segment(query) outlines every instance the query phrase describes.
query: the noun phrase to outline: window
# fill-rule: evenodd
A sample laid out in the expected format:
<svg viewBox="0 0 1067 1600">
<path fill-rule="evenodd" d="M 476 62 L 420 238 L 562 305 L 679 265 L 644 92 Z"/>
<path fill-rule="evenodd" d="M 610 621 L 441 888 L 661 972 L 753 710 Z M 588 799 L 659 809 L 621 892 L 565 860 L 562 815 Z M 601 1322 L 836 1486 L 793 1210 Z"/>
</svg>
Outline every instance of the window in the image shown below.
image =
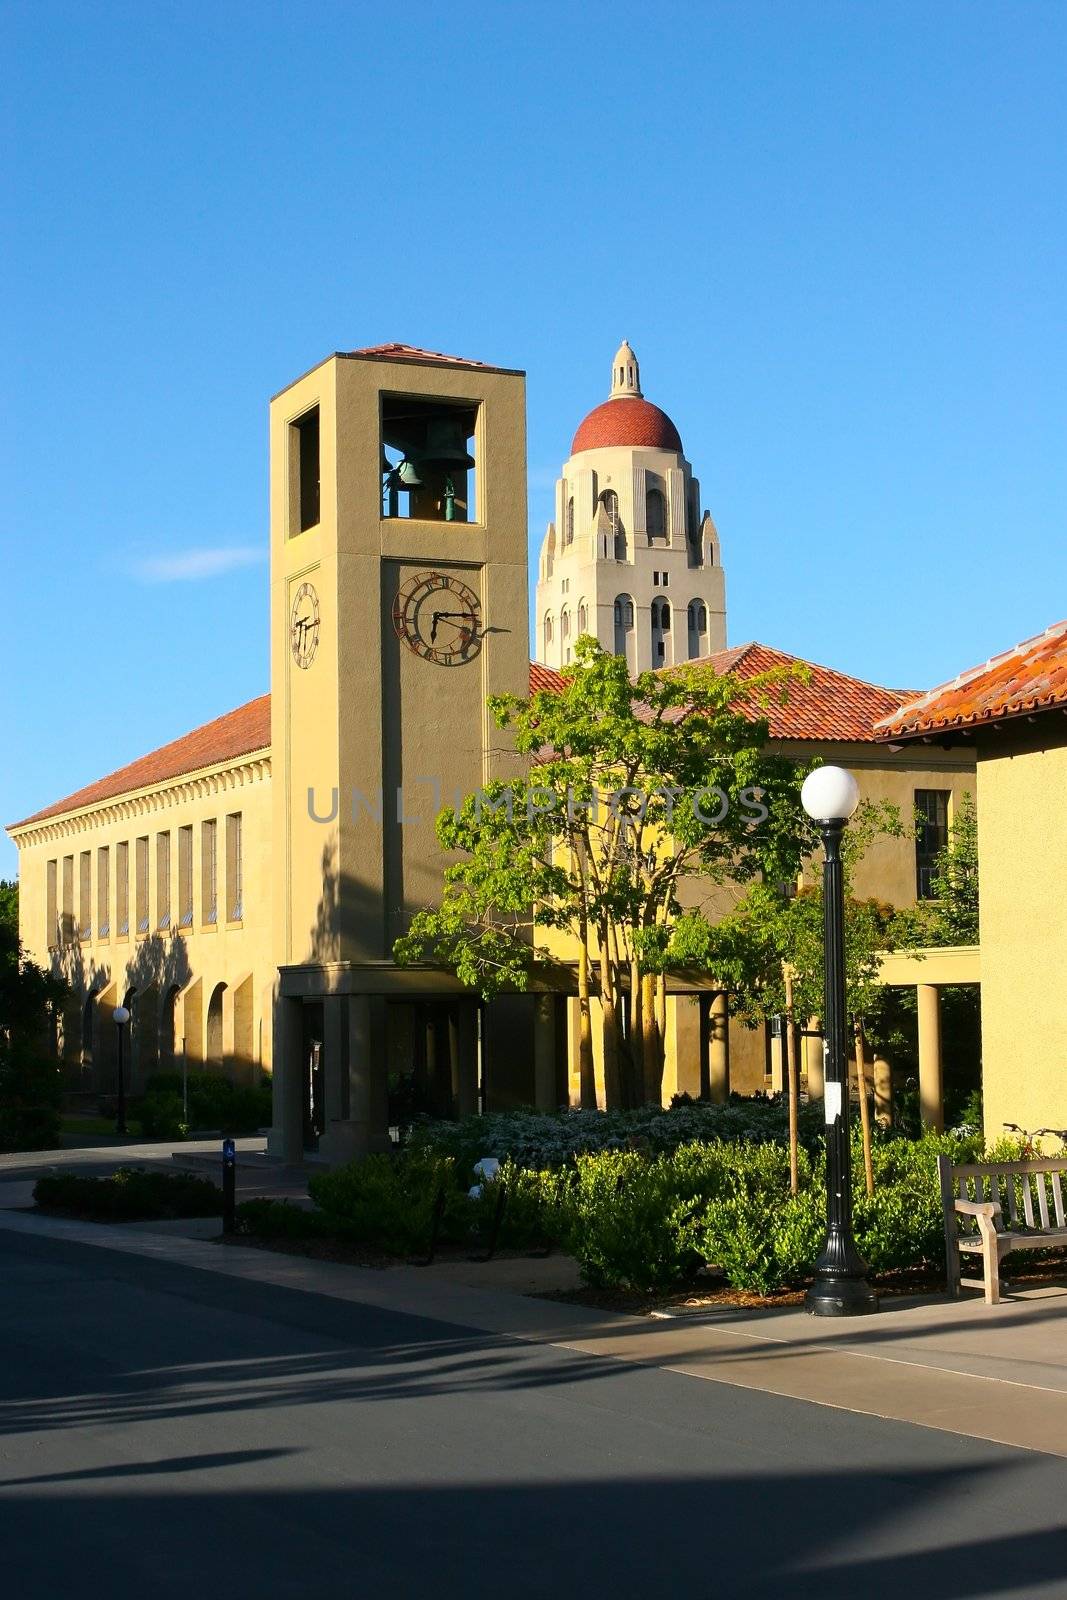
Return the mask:
<svg viewBox="0 0 1067 1600">
<path fill-rule="evenodd" d="M 149 864 L 149 840 L 146 835 L 136 839 L 135 870 L 135 894 L 136 934 L 145 935 L 149 930 L 149 886 L 148 882 Z"/>
<path fill-rule="evenodd" d="M 564 641 L 568 640 L 570 636 L 570 614 L 568 609 L 564 608 L 561 613 L 561 640 Z"/>
<path fill-rule="evenodd" d="M 664 631 L 669 631 L 671 625 L 670 608 L 669 602 L 664 598 L 660 597 L 653 600 L 651 606 L 651 620 L 653 629 L 658 629 Z"/>
<path fill-rule="evenodd" d="M 171 841 L 169 832 L 158 832 L 156 838 L 156 883 L 157 905 L 157 928 L 162 931 L 169 930 L 171 921 Z"/>
<path fill-rule="evenodd" d="M 551 613 L 547 613 L 544 618 L 543 626 L 545 650 L 547 655 L 548 647 L 553 643 L 553 619 Z"/>
<path fill-rule="evenodd" d="M 317 405 L 289 425 L 289 477 L 290 513 L 289 524 L 290 536 L 302 532 L 318 524 L 320 520 L 320 411 Z"/>
<path fill-rule="evenodd" d="M 129 937 L 129 847 L 127 841 L 116 845 L 116 930 L 118 936 Z"/>
<path fill-rule="evenodd" d="M 381 394 L 381 453 L 383 513 L 386 518 L 406 517 L 414 520 L 467 523 L 477 519 L 476 495 L 477 487 L 476 456 L 470 452 L 473 442 L 476 448 L 478 405 L 446 397 L 420 398 L 411 394 Z"/>
<path fill-rule="evenodd" d="M 202 915 L 203 924 L 214 926 L 217 922 L 217 822 L 213 819 L 202 822 L 201 831 Z"/>
<path fill-rule="evenodd" d="M 191 928 L 193 924 L 193 829 L 191 825 L 180 828 L 178 832 L 178 925 L 181 930 Z"/>
<path fill-rule="evenodd" d="M 579 635 L 586 634 L 588 627 L 587 605 L 583 597 L 579 602 L 577 612 L 577 631 Z"/>
<path fill-rule="evenodd" d="M 92 925 L 91 892 L 91 866 L 92 860 L 91 851 L 86 850 L 80 853 L 79 868 L 79 938 L 84 941 L 91 939 Z"/>
<path fill-rule="evenodd" d="M 98 847 L 97 856 L 97 930 L 99 939 L 107 938 L 110 933 L 110 854 L 109 847 Z"/>
<path fill-rule="evenodd" d="M 646 495 L 646 531 L 649 538 L 664 538 L 666 534 L 666 504 L 664 494 L 657 488 L 648 488 Z"/>
<path fill-rule="evenodd" d="M 634 622 L 634 603 L 629 595 L 620 595 L 615 599 L 613 612 L 614 620 L 614 654 L 626 657 L 632 667 L 636 664 L 631 660 Z"/>
<path fill-rule="evenodd" d="M 696 599 L 690 602 L 687 611 L 688 637 L 688 654 L 690 660 L 707 653 L 707 610 L 703 601 Z"/>
<path fill-rule="evenodd" d="M 571 495 L 567 500 L 565 513 L 564 536 L 564 545 L 572 544 L 574 538 L 575 516 L 574 499 Z"/>
<path fill-rule="evenodd" d="M 62 894 L 60 940 L 61 944 L 68 944 L 73 941 L 74 927 L 73 897 L 74 859 L 71 855 L 63 858 L 62 867 Z"/>
<path fill-rule="evenodd" d="M 916 895 L 918 899 L 932 899 L 935 893 L 933 881 L 938 855 L 948 842 L 948 806 L 950 790 L 916 789 L 915 803 L 918 820 L 916 835 Z"/>
<path fill-rule="evenodd" d="M 228 815 L 226 821 L 226 879 L 227 921 L 241 921 L 243 914 L 242 813 Z"/>
<path fill-rule="evenodd" d="M 60 935 L 58 915 L 58 863 L 57 858 L 47 861 L 46 872 L 46 944 L 49 949 L 55 948 L 60 943 Z"/>
</svg>

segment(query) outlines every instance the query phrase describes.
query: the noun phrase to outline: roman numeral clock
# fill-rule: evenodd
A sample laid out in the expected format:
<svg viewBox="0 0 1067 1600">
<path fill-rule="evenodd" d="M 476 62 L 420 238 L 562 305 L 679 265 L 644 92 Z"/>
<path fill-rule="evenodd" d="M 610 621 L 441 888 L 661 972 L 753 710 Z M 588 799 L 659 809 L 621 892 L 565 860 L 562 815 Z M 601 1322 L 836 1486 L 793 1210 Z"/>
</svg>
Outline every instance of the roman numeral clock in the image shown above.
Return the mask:
<svg viewBox="0 0 1067 1600">
<path fill-rule="evenodd" d="M 451 574 L 432 571 L 412 575 L 400 586 L 393 603 L 392 618 L 397 637 L 416 655 L 441 666 L 458 666 L 474 659 L 481 652 L 484 633 L 478 596 L 470 587 Z"/>
</svg>

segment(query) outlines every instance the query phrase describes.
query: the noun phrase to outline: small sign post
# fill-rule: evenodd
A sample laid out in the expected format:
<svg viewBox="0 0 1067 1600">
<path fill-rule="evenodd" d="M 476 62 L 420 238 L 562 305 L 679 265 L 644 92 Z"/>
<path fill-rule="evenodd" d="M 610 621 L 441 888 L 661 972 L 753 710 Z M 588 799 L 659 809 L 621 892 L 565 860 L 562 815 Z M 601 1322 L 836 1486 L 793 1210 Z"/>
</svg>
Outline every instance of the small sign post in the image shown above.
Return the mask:
<svg viewBox="0 0 1067 1600">
<path fill-rule="evenodd" d="M 222 1154 L 223 1158 L 223 1234 L 231 1234 L 235 1232 L 236 1147 L 234 1139 L 228 1137 L 223 1140 Z"/>
</svg>

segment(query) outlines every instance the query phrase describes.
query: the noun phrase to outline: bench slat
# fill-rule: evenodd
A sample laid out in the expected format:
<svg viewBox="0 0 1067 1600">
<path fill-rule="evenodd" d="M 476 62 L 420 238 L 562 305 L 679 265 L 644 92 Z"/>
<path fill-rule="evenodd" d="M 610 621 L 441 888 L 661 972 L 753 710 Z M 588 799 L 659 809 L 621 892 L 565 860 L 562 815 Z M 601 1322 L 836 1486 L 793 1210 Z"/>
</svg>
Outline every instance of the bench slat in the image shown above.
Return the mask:
<svg viewBox="0 0 1067 1600">
<path fill-rule="evenodd" d="M 1041 1226 L 1046 1232 L 1050 1227 L 1050 1217 L 1044 1174 L 1037 1174 L 1034 1181 L 1036 1186 Z"/>
<path fill-rule="evenodd" d="M 1018 1225 L 1019 1220 L 1015 1188 L 1014 1175 L 1009 1172 L 1006 1176 L 1006 1187 L 1008 1203 L 1008 1209 L 1010 1221 L 1013 1227 Z"/>
<path fill-rule="evenodd" d="M 1057 1225 L 1061 1228 L 1067 1227 L 1067 1215 L 1065 1215 L 1063 1191 L 1061 1185 L 1061 1178 L 1059 1172 L 1052 1172 L 1051 1180 Z"/>
<path fill-rule="evenodd" d="M 1025 1220 L 1028 1228 L 1035 1228 L 1035 1223 L 1030 1174 L 1026 1174 L 1023 1179 L 1022 1186 L 1022 1192 Z"/>
<path fill-rule="evenodd" d="M 952 1171 L 955 1178 L 964 1175 L 971 1177 L 988 1175 L 994 1170 L 1003 1173 L 1013 1173 L 1017 1175 L 1037 1171 L 1057 1172 L 1067 1175 L 1067 1158 L 1040 1157 L 1029 1161 L 997 1162 L 995 1167 L 989 1163 L 970 1163 L 953 1166 Z"/>
</svg>

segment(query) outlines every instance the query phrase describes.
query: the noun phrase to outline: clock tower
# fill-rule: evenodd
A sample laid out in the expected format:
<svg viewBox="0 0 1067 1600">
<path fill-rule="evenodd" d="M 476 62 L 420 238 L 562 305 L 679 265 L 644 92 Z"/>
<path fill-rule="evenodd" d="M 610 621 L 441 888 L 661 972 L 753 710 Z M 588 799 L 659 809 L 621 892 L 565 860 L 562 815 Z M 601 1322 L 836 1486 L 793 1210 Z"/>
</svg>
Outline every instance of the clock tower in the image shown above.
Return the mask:
<svg viewBox="0 0 1067 1600">
<path fill-rule="evenodd" d="M 445 973 L 395 968 L 391 948 L 415 909 L 439 900 L 446 858 L 435 840 L 434 819 L 440 808 L 510 770 L 485 705 L 489 694 L 527 692 L 529 679 L 524 374 L 395 344 L 334 354 L 275 396 L 271 404 L 271 547 L 273 871 L 273 941 L 279 974 L 275 1018 L 273 1153 L 293 1161 L 312 1149 L 334 1162 L 378 1148 L 388 1134 L 388 1086 L 414 1073 L 431 1110 L 474 1110 L 478 1051 L 487 1047 L 485 1020 L 474 1000 Z"/>
</svg>

